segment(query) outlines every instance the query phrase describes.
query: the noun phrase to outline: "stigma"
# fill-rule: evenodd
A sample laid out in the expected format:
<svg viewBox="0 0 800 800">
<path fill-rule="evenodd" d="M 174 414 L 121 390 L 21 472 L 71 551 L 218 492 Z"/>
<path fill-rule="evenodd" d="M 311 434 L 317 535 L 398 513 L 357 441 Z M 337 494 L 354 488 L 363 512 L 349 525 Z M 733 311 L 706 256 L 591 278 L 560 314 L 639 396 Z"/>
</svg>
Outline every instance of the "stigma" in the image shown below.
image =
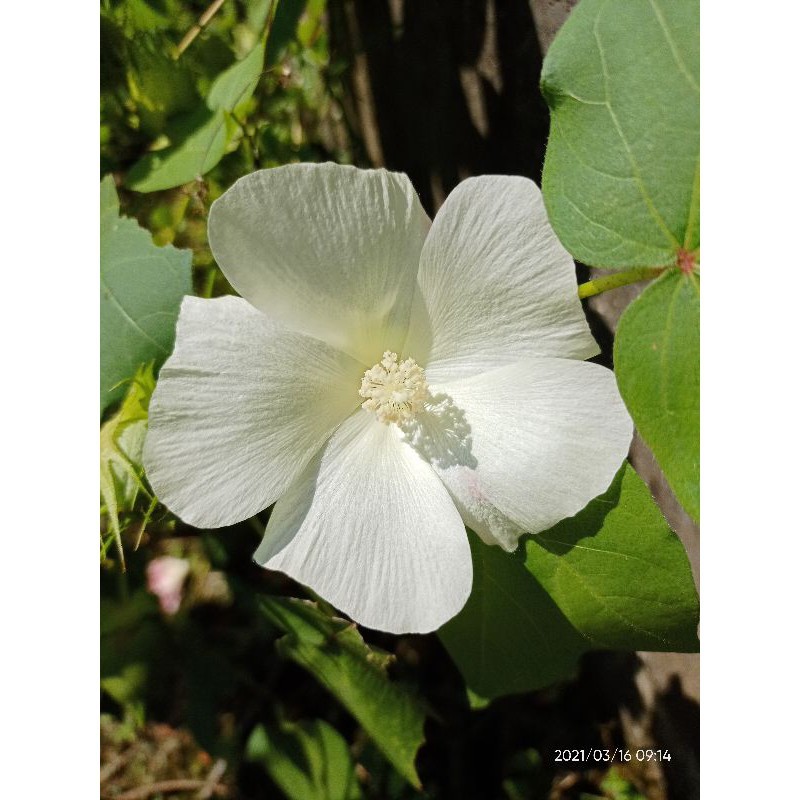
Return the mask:
<svg viewBox="0 0 800 800">
<path fill-rule="evenodd" d="M 412 357 L 399 362 L 397 353 L 385 351 L 381 361 L 365 372 L 358 394 L 366 400 L 362 403 L 362 408 L 375 413 L 380 421 L 386 423 L 403 423 L 413 418 L 418 411 L 422 409 L 428 394 L 428 387 L 423 370 Z"/>
</svg>

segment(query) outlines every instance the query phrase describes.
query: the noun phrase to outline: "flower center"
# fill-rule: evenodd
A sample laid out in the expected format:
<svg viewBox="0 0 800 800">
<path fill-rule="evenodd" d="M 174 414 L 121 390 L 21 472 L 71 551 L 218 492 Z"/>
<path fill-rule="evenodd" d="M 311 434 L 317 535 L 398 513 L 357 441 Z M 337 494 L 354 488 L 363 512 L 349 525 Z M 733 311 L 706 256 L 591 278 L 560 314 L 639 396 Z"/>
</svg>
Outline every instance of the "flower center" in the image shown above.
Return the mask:
<svg viewBox="0 0 800 800">
<path fill-rule="evenodd" d="M 386 423 L 394 422 L 399 423 L 410 420 L 423 406 L 428 394 L 424 371 L 411 357 L 399 362 L 397 353 L 386 351 L 381 361 L 365 372 L 359 393 L 365 400 L 361 406 L 366 410 L 375 412 L 380 421 Z"/>
</svg>

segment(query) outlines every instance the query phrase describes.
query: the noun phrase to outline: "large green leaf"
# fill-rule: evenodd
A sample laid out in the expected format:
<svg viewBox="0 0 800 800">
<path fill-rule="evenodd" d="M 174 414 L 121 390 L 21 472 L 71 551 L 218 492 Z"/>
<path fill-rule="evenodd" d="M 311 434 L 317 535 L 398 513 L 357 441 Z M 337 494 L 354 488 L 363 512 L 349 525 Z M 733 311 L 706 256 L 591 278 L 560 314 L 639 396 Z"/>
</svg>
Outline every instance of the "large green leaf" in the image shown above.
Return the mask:
<svg viewBox="0 0 800 800">
<path fill-rule="evenodd" d="M 543 192 L 550 219 L 558 235 L 571 254 L 588 265 L 613 269 L 674 264 L 678 250 L 695 251 L 699 246 L 699 7 L 698 0 L 581 0 L 557 36 L 544 61 L 540 86 L 551 110 L 551 128 L 543 175 Z"/>
<path fill-rule="evenodd" d="M 548 531 L 529 538 L 526 544 L 526 566 L 592 647 L 657 651 L 692 652 L 697 650 L 698 599 L 688 559 L 682 543 L 669 528 L 644 483 L 631 466 L 627 465 L 618 474 L 609 490 L 574 517 L 563 521 Z"/>
<path fill-rule="evenodd" d="M 174 340 L 176 320 L 183 295 L 191 293 L 191 270 L 192 252 L 168 246 L 159 247 L 154 244 L 149 232 L 139 227 L 135 220 L 119 217 L 117 196 L 112 177 L 107 176 L 101 184 L 101 282 L 100 299 L 101 353 L 100 398 L 101 414 L 109 404 L 119 399 L 126 390 L 119 382 L 131 379 L 142 364 L 153 362 L 156 369 L 169 354 Z"/>
<path fill-rule="evenodd" d="M 648 287 L 628 308 L 619 323 L 614 346 L 615 370 L 620 391 L 642 437 L 652 450 L 678 500 L 695 520 L 699 519 L 700 506 L 699 487 L 699 327 L 700 304 L 699 276 L 671 270 Z"/>
<path fill-rule="evenodd" d="M 541 688 L 567 676 L 575 669 L 578 658 L 587 648 L 587 643 L 541 586 L 532 578 L 524 563 L 524 547 L 510 555 L 498 547 L 488 546 L 470 532 L 473 563 L 473 590 L 463 610 L 439 630 L 439 636 L 458 665 L 471 692 L 486 698 Z"/>
<path fill-rule="evenodd" d="M 248 759 L 262 764 L 272 779 L 290 800 L 360 800 L 363 796 L 355 774 L 354 764 L 346 742 L 336 730 L 322 720 L 316 720 L 309 722 L 297 723 L 283 722 L 278 726 L 267 728 L 258 725 L 247 742 L 246 753 Z"/>
<path fill-rule="evenodd" d="M 126 179 L 126 186 L 137 191 L 150 192 L 179 186 L 202 176 L 219 163 L 238 126 L 230 120 L 230 112 L 250 98 L 255 90 L 263 68 L 266 44 L 263 38 L 246 57 L 221 73 L 210 87 L 205 107 L 177 118 L 170 124 L 167 133 L 171 143 L 164 149 L 148 153 L 133 166 Z"/>
<path fill-rule="evenodd" d="M 415 787 L 421 786 L 414 762 L 418 750 L 424 739 L 423 729 L 425 712 L 417 698 L 389 679 L 386 673 L 387 657 L 367 647 L 354 624 L 329 616 L 312 603 L 291 599 L 274 597 L 261 599 L 261 610 L 273 623 L 287 634 L 277 642 L 280 653 L 311 672 L 353 715 L 396 769 Z"/>
<path fill-rule="evenodd" d="M 544 533 L 527 538 L 516 553 L 510 555 L 471 538 L 476 575 L 471 597 L 460 614 L 440 630 L 440 635 L 473 692 L 487 698 L 539 688 L 571 674 L 581 653 L 592 648 L 638 650 L 695 651 L 697 647 L 698 600 L 688 560 L 679 539 L 670 531 L 641 479 L 626 463 L 606 493 L 593 501 L 581 512 Z"/>
</svg>

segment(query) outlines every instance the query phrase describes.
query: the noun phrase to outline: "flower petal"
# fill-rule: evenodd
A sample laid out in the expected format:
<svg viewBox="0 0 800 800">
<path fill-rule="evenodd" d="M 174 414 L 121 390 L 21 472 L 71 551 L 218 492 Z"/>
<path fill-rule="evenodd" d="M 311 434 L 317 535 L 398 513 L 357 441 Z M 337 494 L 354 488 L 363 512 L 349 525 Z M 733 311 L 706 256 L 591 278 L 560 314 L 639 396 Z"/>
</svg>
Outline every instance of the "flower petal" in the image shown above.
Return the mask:
<svg viewBox="0 0 800 800">
<path fill-rule="evenodd" d="M 207 229 L 213 254 L 233 287 L 251 303 L 290 328 L 313 335 L 371 366 L 386 348 L 399 351 L 405 337 L 420 251 L 430 223 L 407 176 L 382 170 L 364 170 L 330 164 L 296 164 L 260 171 L 243 177 L 212 205 Z"/>
<path fill-rule="evenodd" d="M 246 519 L 274 502 L 324 444 L 336 426 L 358 406 L 357 388 L 364 368 L 355 361 L 318 340 L 283 329 L 242 299 L 231 296 L 212 300 L 185 297 L 180 311 L 175 350 L 162 368 L 150 405 L 148 431 L 144 449 L 144 462 L 149 481 L 161 501 L 188 524 L 216 528 Z"/>
<path fill-rule="evenodd" d="M 424 365 L 430 382 L 453 380 L 536 355 L 584 359 L 599 353 L 578 298 L 574 262 L 558 240 L 549 223 L 540 190 L 532 181 L 521 177 L 484 176 L 465 180 L 450 194 L 436 216 L 422 251 L 418 276 L 418 288 L 407 339 L 402 352 Z"/>
<path fill-rule="evenodd" d="M 275 506 L 255 560 L 269 568 L 280 570 L 308 586 L 359 623 L 371 628 L 396 633 L 433 631 L 457 613 L 469 597 L 472 580 L 470 548 L 462 520 L 438 477 L 413 449 L 402 442 L 397 427 L 378 422 L 373 414 L 359 410 L 338 429 L 326 447 Z"/>
<path fill-rule="evenodd" d="M 570 359 L 535 358 L 438 387 L 466 423 L 453 437 L 460 442 L 458 447 L 451 444 L 447 457 L 431 462 L 453 496 L 468 525 L 483 537 L 513 551 L 521 533 L 539 533 L 581 510 L 589 501 L 607 489 L 629 450 L 633 425 L 619 395 L 613 373 L 599 365 Z M 406 435 L 416 449 L 424 435 Z"/>
</svg>

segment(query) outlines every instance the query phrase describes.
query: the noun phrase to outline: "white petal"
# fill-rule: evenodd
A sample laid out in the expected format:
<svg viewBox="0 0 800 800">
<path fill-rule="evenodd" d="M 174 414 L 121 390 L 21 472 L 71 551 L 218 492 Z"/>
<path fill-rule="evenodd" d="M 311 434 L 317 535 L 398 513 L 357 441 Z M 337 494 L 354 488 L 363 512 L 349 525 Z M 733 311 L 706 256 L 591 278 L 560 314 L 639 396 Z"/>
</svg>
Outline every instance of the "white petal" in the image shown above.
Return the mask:
<svg viewBox="0 0 800 800">
<path fill-rule="evenodd" d="M 147 476 L 160 500 L 187 523 L 203 527 L 219 527 L 245 519 L 274 502 L 324 444 L 336 426 L 356 408 L 361 398 L 356 394 L 364 367 L 319 340 L 282 329 L 242 299 L 230 296 L 208 301 L 187 296 L 181 306 L 174 352 L 162 368 L 151 402 L 144 458 Z"/>
<path fill-rule="evenodd" d="M 399 351 L 406 333 L 420 251 L 430 223 L 408 178 L 402 174 L 330 164 L 295 164 L 257 172 L 240 179 L 212 205 L 208 225 L 209 240 L 214 256 L 231 284 L 245 299 L 288 327 L 318 337 L 371 366 L 386 349 Z"/>
<path fill-rule="evenodd" d="M 436 216 L 422 251 L 418 276 L 418 291 L 403 353 L 424 364 L 429 381 L 453 380 L 533 356 L 552 356 L 585 360 L 600 352 L 590 332 L 578 297 L 574 262 L 558 240 L 549 223 L 539 188 L 529 179 L 518 177 L 485 176 L 465 180 L 451 193 Z"/>
<path fill-rule="evenodd" d="M 439 457 L 431 462 L 449 489 L 468 524 L 485 539 L 512 551 L 521 533 L 539 533 L 581 510 L 589 501 L 606 490 L 627 454 L 632 435 L 632 423 L 619 395 L 613 373 L 599 365 L 570 359 L 536 358 L 454 382 L 434 389 L 450 406 L 449 419 L 463 420 L 458 424 L 440 422 L 451 433 L 450 447 L 438 447 Z M 407 438 L 418 450 L 426 437 L 430 448 L 437 437 L 429 435 L 425 417 L 419 416 L 422 431 L 407 431 Z"/>
<path fill-rule="evenodd" d="M 462 520 L 438 477 L 413 449 L 403 443 L 397 427 L 378 422 L 373 414 L 359 410 L 338 429 L 324 450 L 274 507 L 263 541 L 254 558 L 268 568 L 280 570 L 308 586 L 359 623 L 371 628 L 396 633 L 433 631 L 457 613 L 467 600 L 473 582 L 470 548 Z"/>
</svg>

